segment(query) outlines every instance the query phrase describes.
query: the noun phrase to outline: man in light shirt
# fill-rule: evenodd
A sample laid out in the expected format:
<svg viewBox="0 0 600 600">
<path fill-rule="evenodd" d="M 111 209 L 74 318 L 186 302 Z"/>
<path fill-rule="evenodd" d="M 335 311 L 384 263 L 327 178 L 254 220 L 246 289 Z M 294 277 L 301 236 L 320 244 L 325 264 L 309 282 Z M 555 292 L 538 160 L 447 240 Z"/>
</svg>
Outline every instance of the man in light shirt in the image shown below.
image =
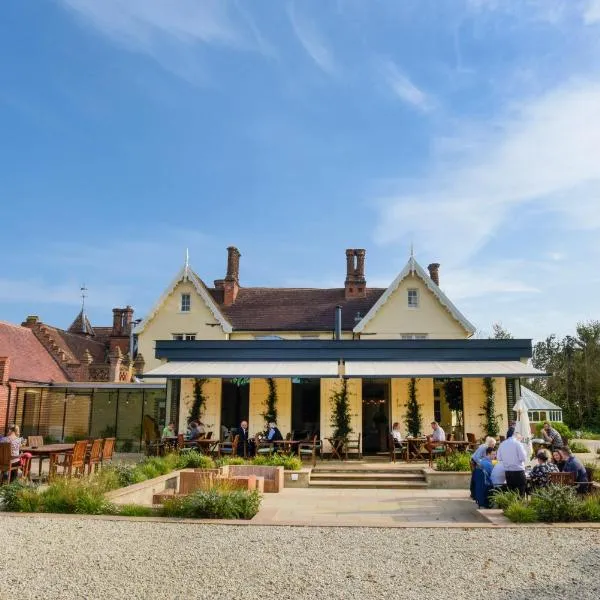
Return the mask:
<svg viewBox="0 0 600 600">
<path fill-rule="evenodd" d="M 492 472 L 490 478 L 493 486 L 498 487 L 505 486 L 506 482 L 505 472 L 503 463 L 497 462 L 493 467 Z"/>
<path fill-rule="evenodd" d="M 444 431 L 435 420 L 431 424 L 432 429 L 431 440 L 435 442 L 443 442 L 446 438 Z"/>
<path fill-rule="evenodd" d="M 527 457 L 525 450 L 514 432 L 509 429 L 508 433 L 512 434 L 498 446 L 497 460 L 503 464 L 505 471 L 507 489 L 512 490 L 518 490 L 523 497 L 526 491 L 526 485 L 525 464 Z"/>
</svg>

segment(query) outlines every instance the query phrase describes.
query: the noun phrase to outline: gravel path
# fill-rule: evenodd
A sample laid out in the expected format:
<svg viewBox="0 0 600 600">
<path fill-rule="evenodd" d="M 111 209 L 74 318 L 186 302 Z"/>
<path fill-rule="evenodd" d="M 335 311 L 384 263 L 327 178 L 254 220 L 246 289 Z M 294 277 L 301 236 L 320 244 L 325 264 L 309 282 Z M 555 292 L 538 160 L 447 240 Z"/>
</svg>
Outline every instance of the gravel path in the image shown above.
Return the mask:
<svg viewBox="0 0 600 600">
<path fill-rule="evenodd" d="M 266 596 L 279 599 L 416 599 L 421 598 L 458 599 L 595 599 L 600 598 L 600 530 L 550 529 L 411 529 L 307 528 L 203 525 L 51 518 L 13 518 L 0 515 L 0 547 L 6 549 L 0 567 L 0 598 L 60 600 L 82 598 L 163 600 L 203 598 L 254 599 Z"/>
</svg>

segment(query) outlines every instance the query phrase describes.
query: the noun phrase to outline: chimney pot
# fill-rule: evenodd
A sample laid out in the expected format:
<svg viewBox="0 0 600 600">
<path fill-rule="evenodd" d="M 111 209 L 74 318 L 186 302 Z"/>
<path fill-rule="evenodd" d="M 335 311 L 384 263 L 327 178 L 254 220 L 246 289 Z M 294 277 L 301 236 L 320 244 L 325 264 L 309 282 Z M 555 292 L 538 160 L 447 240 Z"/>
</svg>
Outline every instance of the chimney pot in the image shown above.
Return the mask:
<svg viewBox="0 0 600 600">
<path fill-rule="evenodd" d="M 39 317 L 36 315 L 30 315 L 28 316 L 27 316 L 25 321 L 22 324 L 22 326 L 27 327 L 32 327 L 36 325 L 39 321 Z"/>
<path fill-rule="evenodd" d="M 440 264 L 438 263 L 432 263 L 428 265 L 428 269 L 430 277 L 434 283 L 435 283 L 438 287 L 440 283 L 439 280 L 439 272 Z"/>
</svg>

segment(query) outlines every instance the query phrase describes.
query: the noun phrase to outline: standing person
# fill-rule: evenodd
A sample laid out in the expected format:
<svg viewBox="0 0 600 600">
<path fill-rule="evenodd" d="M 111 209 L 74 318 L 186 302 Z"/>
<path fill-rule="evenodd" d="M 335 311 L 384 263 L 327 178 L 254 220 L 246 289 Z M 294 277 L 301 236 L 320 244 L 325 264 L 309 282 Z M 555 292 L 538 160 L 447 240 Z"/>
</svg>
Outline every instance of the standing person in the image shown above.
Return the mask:
<svg viewBox="0 0 600 600">
<path fill-rule="evenodd" d="M 507 490 L 517 490 L 523 497 L 526 492 L 526 483 L 525 464 L 527 457 L 525 450 L 520 442 L 514 434 L 514 429 L 509 428 L 507 435 L 510 433 L 506 440 L 499 445 L 497 456 L 498 460 L 503 463 L 505 472 Z"/>
<path fill-rule="evenodd" d="M 496 441 L 494 437 L 489 436 L 485 438 L 485 442 L 478 447 L 471 457 L 471 459 L 475 465 L 479 465 L 482 459 L 484 459 L 487 454 L 487 449 L 489 448 L 494 449 L 496 445 Z"/>
<path fill-rule="evenodd" d="M 563 472 L 575 472 L 575 482 L 581 484 L 578 486 L 578 490 L 581 494 L 586 491 L 588 487 L 588 478 L 585 468 L 579 459 L 574 456 L 568 446 L 565 446 L 559 450 L 562 457 L 565 461 Z"/>
<path fill-rule="evenodd" d="M 443 442 L 446 438 L 444 430 L 442 429 L 436 421 L 432 421 L 431 424 L 432 429 L 431 440 L 435 442 Z"/>
<path fill-rule="evenodd" d="M 550 443 L 550 447 L 551 451 L 564 447 L 564 443 L 562 437 L 558 431 L 551 426 L 550 422 L 546 421 L 543 426 L 541 432 L 543 437 L 546 442 Z"/>
</svg>

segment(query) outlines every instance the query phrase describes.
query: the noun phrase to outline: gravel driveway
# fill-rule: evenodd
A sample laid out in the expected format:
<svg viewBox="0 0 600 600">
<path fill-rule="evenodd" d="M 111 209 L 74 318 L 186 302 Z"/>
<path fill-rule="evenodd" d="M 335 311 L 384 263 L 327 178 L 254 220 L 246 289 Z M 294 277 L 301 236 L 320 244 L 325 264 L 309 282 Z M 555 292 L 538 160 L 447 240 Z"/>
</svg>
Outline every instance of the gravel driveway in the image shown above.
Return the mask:
<svg viewBox="0 0 600 600">
<path fill-rule="evenodd" d="M 276 599 L 377 599 L 381 598 L 496 599 L 595 599 L 600 598 L 600 530 L 552 529 L 415 529 L 320 528 L 206 525 L 52 518 L 14 518 L 0 515 L 0 545 L 6 550 L 0 566 L 0 598 L 35 599 L 186 599 L 201 598 L 254 599 L 266 596 Z"/>
</svg>

